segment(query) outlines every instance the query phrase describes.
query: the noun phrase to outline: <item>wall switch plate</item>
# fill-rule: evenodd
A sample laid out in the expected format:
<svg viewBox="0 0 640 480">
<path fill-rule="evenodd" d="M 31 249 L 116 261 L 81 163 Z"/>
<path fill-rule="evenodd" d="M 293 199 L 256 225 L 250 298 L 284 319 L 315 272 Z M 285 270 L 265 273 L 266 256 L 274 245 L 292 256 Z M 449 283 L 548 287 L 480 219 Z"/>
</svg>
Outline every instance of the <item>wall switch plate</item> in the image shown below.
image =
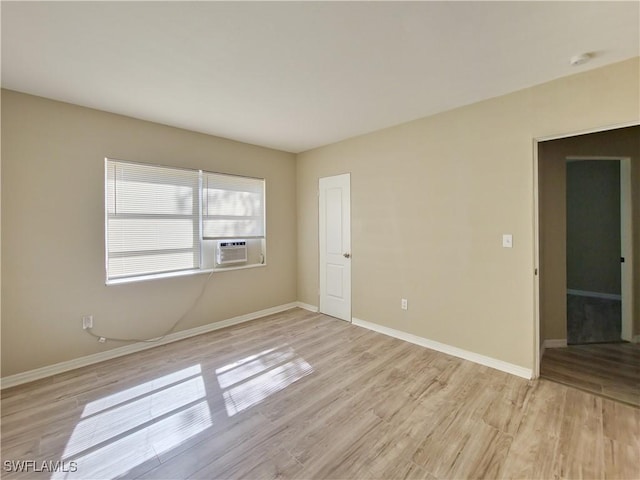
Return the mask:
<svg viewBox="0 0 640 480">
<path fill-rule="evenodd" d="M 93 328 L 93 316 L 91 315 L 86 315 L 88 316 L 83 316 L 83 329 Z"/>
<path fill-rule="evenodd" d="M 513 236 L 510 234 L 503 234 L 502 239 L 502 246 L 505 248 L 512 248 L 513 246 Z"/>
<path fill-rule="evenodd" d="M 401 298 L 401 309 L 404 310 L 408 310 L 408 300 L 403 298 L 402 300 Z"/>
</svg>

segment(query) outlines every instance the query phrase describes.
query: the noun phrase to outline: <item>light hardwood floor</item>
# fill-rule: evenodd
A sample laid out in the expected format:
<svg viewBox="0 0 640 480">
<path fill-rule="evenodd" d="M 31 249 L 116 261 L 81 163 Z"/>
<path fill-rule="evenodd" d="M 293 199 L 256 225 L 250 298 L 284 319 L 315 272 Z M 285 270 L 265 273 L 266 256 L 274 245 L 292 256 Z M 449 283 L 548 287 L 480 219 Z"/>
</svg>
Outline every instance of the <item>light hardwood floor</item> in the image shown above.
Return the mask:
<svg viewBox="0 0 640 480">
<path fill-rule="evenodd" d="M 541 376 L 567 385 L 640 407 L 640 345 L 631 343 L 608 343 L 606 344 L 574 345 L 563 348 L 552 348 L 545 350 L 541 365 Z"/>
<path fill-rule="evenodd" d="M 427 479 L 464 478 L 640 478 L 640 410 L 546 380 L 529 381 L 375 333 L 326 316 L 297 309 L 2 391 L 2 467 L 10 460 L 65 461 L 65 469 L 78 471 L 54 474 L 4 473 L 3 478 L 138 478 L 146 479 L 217 478 L 423 478 Z"/>
</svg>

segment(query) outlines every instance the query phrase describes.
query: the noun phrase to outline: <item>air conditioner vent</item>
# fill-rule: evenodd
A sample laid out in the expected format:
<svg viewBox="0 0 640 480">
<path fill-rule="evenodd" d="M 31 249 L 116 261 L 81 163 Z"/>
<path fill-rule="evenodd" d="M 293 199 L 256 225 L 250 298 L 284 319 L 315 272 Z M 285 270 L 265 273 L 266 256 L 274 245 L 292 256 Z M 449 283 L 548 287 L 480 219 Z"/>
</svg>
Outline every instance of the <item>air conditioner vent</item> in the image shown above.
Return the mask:
<svg viewBox="0 0 640 480">
<path fill-rule="evenodd" d="M 219 242 L 217 246 L 216 259 L 218 264 L 220 265 L 236 263 L 242 263 L 247 261 L 247 252 L 246 241 L 242 240 L 235 240 L 231 241 Z"/>
</svg>

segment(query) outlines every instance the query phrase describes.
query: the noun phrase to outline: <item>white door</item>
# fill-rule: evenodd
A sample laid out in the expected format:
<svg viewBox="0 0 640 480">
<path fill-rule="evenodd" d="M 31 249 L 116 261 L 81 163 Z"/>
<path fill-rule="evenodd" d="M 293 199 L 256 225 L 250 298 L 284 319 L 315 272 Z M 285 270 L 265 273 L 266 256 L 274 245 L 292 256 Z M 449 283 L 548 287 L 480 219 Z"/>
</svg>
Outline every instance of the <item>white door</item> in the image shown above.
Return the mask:
<svg viewBox="0 0 640 480">
<path fill-rule="evenodd" d="M 350 173 L 319 179 L 319 228 L 320 312 L 351 322 L 351 249 L 350 226 Z"/>
</svg>

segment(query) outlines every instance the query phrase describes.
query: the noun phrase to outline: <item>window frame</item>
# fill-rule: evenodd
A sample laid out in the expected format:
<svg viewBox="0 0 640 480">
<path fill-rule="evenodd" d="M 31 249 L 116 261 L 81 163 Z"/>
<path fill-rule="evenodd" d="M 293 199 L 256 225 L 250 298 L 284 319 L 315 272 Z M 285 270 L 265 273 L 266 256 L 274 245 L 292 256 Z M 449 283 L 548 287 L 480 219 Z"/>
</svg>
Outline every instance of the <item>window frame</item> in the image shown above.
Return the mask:
<svg viewBox="0 0 640 480">
<path fill-rule="evenodd" d="M 264 178 L 182 167 L 116 159 L 111 157 L 104 157 L 104 212 L 105 281 L 105 285 L 114 285 L 167 278 L 171 278 L 223 271 L 246 269 L 266 266 L 266 179 Z M 109 168 L 110 162 L 136 165 L 144 167 L 169 169 L 178 171 L 195 172 L 198 176 L 198 183 L 197 192 L 193 195 L 195 204 L 196 217 L 193 223 L 197 231 L 193 238 L 198 240 L 198 246 L 188 250 L 198 250 L 198 267 L 166 271 L 139 273 L 128 275 L 109 277 L 109 258 L 114 258 L 113 251 L 111 257 L 109 250 L 109 221 L 110 217 L 109 208 Z M 262 181 L 262 226 L 263 236 L 250 236 L 244 237 L 235 235 L 226 237 L 208 238 L 204 236 L 204 202 L 203 197 L 205 192 L 203 181 L 206 174 L 210 174 Z M 262 262 L 243 265 L 227 266 L 205 265 L 205 250 L 206 242 L 216 242 L 234 238 L 262 239 Z M 119 218 L 130 219 L 152 218 L 153 214 L 134 214 L 125 213 L 117 215 Z M 158 217 L 192 218 L 190 215 L 158 214 Z M 167 251 L 171 249 L 149 250 L 150 253 Z M 116 252 L 116 257 L 120 255 L 137 251 L 132 250 L 131 252 Z M 207 248 L 213 248 L 212 244 Z"/>
</svg>

